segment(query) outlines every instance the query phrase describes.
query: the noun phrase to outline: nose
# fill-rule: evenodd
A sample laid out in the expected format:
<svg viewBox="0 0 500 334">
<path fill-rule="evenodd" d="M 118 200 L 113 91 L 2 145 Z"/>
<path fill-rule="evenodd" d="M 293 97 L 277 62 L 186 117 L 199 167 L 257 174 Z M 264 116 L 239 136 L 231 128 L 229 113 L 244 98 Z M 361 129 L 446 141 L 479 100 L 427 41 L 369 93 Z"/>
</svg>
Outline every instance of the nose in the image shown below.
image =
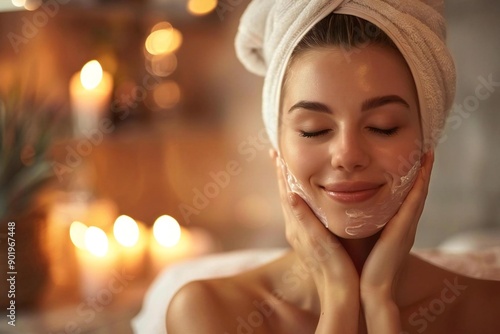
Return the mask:
<svg viewBox="0 0 500 334">
<path fill-rule="evenodd" d="M 351 129 L 343 129 L 338 131 L 337 135 L 333 139 L 330 147 L 331 159 L 331 164 L 334 169 L 341 170 L 347 172 L 353 172 L 362 170 L 367 167 L 370 161 L 370 157 L 367 151 L 366 144 L 361 134 Z"/>
</svg>

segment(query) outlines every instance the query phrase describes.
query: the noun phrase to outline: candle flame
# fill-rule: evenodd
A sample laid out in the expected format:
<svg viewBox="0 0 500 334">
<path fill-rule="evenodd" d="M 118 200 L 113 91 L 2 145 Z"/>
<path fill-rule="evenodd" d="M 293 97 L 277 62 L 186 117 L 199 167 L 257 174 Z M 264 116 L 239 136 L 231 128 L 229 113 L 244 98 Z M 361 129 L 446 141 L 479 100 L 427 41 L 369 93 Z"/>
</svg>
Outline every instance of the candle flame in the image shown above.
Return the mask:
<svg viewBox="0 0 500 334">
<path fill-rule="evenodd" d="M 132 247 L 138 243 L 140 231 L 138 225 L 135 220 L 130 217 L 125 215 L 120 215 L 116 220 L 114 224 L 113 231 L 115 237 L 118 242 L 122 245 L 126 247 Z"/>
<path fill-rule="evenodd" d="M 24 7 L 26 3 L 26 0 L 12 0 L 12 4 L 15 6 L 21 8 L 19 7 Z"/>
<path fill-rule="evenodd" d="M 71 224 L 70 229 L 70 238 L 74 245 L 80 249 L 85 249 L 85 234 L 88 227 L 84 224 L 78 221 L 75 221 Z"/>
<path fill-rule="evenodd" d="M 100 64 L 97 60 L 92 60 L 85 64 L 81 70 L 80 79 L 83 87 L 89 90 L 96 88 L 102 80 L 103 76 L 103 70 Z"/>
<path fill-rule="evenodd" d="M 109 245 L 107 236 L 105 232 L 101 229 L 95 226 L 91 226 L 86 230 L 85 235 L 85 246 L 88 251 L 94 255 L 98 257 L 103 257 L 107 254 Z"/>
<path fill-rule="evenodd" d="M 179 224 L 176 219 L 170 216 L 166 215 L 162 215 L 156 220 L 153 226 L 153 234 L 157 242 L 161 245 L 167 247 L 172 247 L 178 244 L 180 240 L 181 236 L 181 228 Z"/>
</svg>

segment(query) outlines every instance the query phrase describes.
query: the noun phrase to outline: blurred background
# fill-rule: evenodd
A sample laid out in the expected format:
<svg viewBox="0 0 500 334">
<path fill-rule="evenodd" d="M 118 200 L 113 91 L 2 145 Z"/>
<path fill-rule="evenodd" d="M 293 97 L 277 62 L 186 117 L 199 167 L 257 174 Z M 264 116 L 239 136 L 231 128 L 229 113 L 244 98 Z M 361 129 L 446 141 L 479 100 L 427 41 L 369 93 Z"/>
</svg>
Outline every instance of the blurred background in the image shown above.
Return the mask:
<svg viewBox="0 0 500 334">
<path fill-rule="evenodd" d="M 1 275 L 16 271 L 16 328 L 1 322 L 0 332 L 25 333 L 130 333 L 129 320 L 139 311 L 145 291 L 159 272 L 178 260 L 245 248 L 286 247 L 274 168 L 268 156 L 269 143 L 263 129 L 260 113 L 262 79 L 248 73 L 236 59 L 233 44 L 239 19 L 249 0 L 0 0 L 0 101 L 1 121 L 0 164 L 0 238 L 2 258 L 8 258 L 7 237 L 15 238 L 15 262 L 0 262 Z M 500 228 L 499 130 L 500 66 L 498 59 L 500 48 L 500 4 L 493 0 L 455 0 L 447 3 L 448 39 L 458 70 L 458 90 L 452 117 L 437 153 L 431 188 L 414 247 L 419 248 L 438 247 L 469 235 L 479 235 L 483 243 L 492 243 Z M 2 278 L 1 305 L 4 310 L 14 298 L 5 298 L 12 287 Z"/>
</svg>

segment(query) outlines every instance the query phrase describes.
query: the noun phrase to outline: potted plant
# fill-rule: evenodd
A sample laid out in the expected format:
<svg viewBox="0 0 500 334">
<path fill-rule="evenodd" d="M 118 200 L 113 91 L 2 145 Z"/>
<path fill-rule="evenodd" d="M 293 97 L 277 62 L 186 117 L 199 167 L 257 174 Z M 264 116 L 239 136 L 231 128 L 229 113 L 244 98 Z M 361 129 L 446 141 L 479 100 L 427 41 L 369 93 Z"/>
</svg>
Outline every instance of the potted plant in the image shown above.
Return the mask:
<svg viewBox="0 0 500 334">
<path fill-rule="evenodd" d="M 47 216 L 48 202 L 47 191 L 55 176 L 48 156 L 56 134 L 56 114 L 48 109 L 40 107 L 33 98 L 22 98 L 19 92 L 14 91 L 7 97 L 0 97 L 0 255 L 0 269 L 3 275 L 14 271 L 15 281 L 15 303 L 19 306 L 35 306 L 42 292 L 49 275 L 48 258 L 44 246 L 45 242 L 44 238 Z M 11 303 L 12 298 L 5 298 L 13 285 L 1 284 L 1 306 L 3 307 Z M 12 275 L 6 278 L 2 277 L 3 282 Z"/>
</svg>

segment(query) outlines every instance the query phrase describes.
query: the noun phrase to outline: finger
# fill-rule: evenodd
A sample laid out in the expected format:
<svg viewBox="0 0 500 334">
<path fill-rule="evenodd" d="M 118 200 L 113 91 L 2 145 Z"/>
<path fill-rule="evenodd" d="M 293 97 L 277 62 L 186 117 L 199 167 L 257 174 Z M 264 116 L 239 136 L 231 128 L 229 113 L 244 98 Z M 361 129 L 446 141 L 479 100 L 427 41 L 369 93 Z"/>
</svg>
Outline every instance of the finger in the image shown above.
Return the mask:
<svg viewBox="0 0 500 334">
<path fill-rule="evenodd" d="M 327 229 L 323 225 L 304 199 L 296 193 L 290 192 L 288 196 L 288 201 L 291 214 L 291 218 L 287 225 L 287 239 L 291 242 L 296 250 L 299 246 L 315 259 L 321 259 L 325 260 L 325 254 L 327 258 L 335 258 L 339 261 L 345 261 L 345 258 L 341 258 L 343 253 L 339 252 L 341 248 L 341 244 L 337 237 Z"/>
<path fill-rule="evenodd" d="M 429 152 L 425 155 L 423 164 L 419 171 L 418 175 L 412 188 L 402 205 L 398 214 L 401 215 L 410 215 L 419 210 L 419 209 L 423 209 L 428 192 L 433 164 L 434 160 L 434 154 L 431 152 Z"/>
<path fill-rule="evenodd" d="M 429 150 L 424 157 L 424 161 L 413 187 L 406 199 L 403 203 L 398 214 L 403 219 L 409 220 L 415 222 L 409 226 L 415 229 L 415 231 L 409 230 L 409 232 L 416 232 L 416 227 L 419 219 L 423 211 L 428 193 L 434 159 L 434 153 Z"/>
<path fill-rule="evenodd" d="M 278 156 L 276 158 L 278 180 L 282 201 L 283 210 L 287 219 L 287 223 L 286 227 L 288 241 L 295 240 L 299 237 L 302 239 L 309 239 L 308 242 L 315 238 L 325 238 L 330 234 L 324 227 L 306 201 L 299 195 L 291 190 L 287 181 L 288 175 L 287 167 L 284 161 Z"/>
<path fill-rule="evenodd" d="M 304 226 L 313 225 L 315 221 L 320 222 L 309 206 L 301 196 L 291 190 L 287 180 L 288 176 L 288 170 L 286 165 L 284 161 L 278 156 L 276 158 L 278 181 L 283 203 L 288 203 L 287 207 L 292 214 L 299 223 Z"/>
<path fill-rule="evenodd" d="M 284 180 L 282 168 L 281 166 L 282 164 L 280 156 L 278 155 L 276 151 L 271 149 L 269 152 L 270 156 L 274 163 L 279 186 L 280 192 L 285 189 L 284 186 Z"/>
<path fill-rule="evenodd" d="M 400 208 L 396 214 L 387 225 L 382 234 L 381 238 L 393 240 L 396 244 L 401 243 L 411 248 L 415 237 L 418 223 L 419 220 L 424 208 L 429 186 L 431 173 L 434 160 L 434 156 L 433 152 L 428 152 L 424 157 L 423 164 L 419 171 L 413 186 Z M 388 240 L 387 245 L 392 242 Z"/>
<path fill-rule="evenodd" d="M 293 192 L 288 192 L 288 200 L 291 211 L 297 222 L 309 235 L 314 236 L 324 235 L 325 229 L 324 225 L 320 222 L 316 215 L 302 197 L 297 194 Z"/>
<path fill-rule="evenodd" d="M 399 210 L 386 226 L 370 255 L 367 264 L 372 263 L 377 263 L 376 274 L 371 280 L 377 284 L 384 284 L 384 277 L 396 275 L 399 265 L 405 256 L 407 256 L 413 245 L 419 220 L 425 204 L 425 200 L 427 195 L 434 158 L 433 152 L 428 152 L 424 157 L 423 163 L 418 173 L 417 177 L 411 190 L 404 201 Z M 373 272 L 368 267 L 366 272 Z"/>
<path fill-rule="evenodd" d="M 290 192 L 286 181 L 286 177 L 285 173 L 281 159 L 275 151 L 271 150 L 270 153 L 271 158 L 274 160 L 281 202 L 283 213 L 285 217 L 286 237 L 290 244 L 295 247 L 297 246 L 296 244 L 300 235 L 304 234 L 303 229 L 298 226 L 295 221 L 296 219 L 292 210 L 292 206 L 296 204 L 296 200 L 294 198 L 294 194 L 296 197 L 296 194 Z"/>
</svg>

